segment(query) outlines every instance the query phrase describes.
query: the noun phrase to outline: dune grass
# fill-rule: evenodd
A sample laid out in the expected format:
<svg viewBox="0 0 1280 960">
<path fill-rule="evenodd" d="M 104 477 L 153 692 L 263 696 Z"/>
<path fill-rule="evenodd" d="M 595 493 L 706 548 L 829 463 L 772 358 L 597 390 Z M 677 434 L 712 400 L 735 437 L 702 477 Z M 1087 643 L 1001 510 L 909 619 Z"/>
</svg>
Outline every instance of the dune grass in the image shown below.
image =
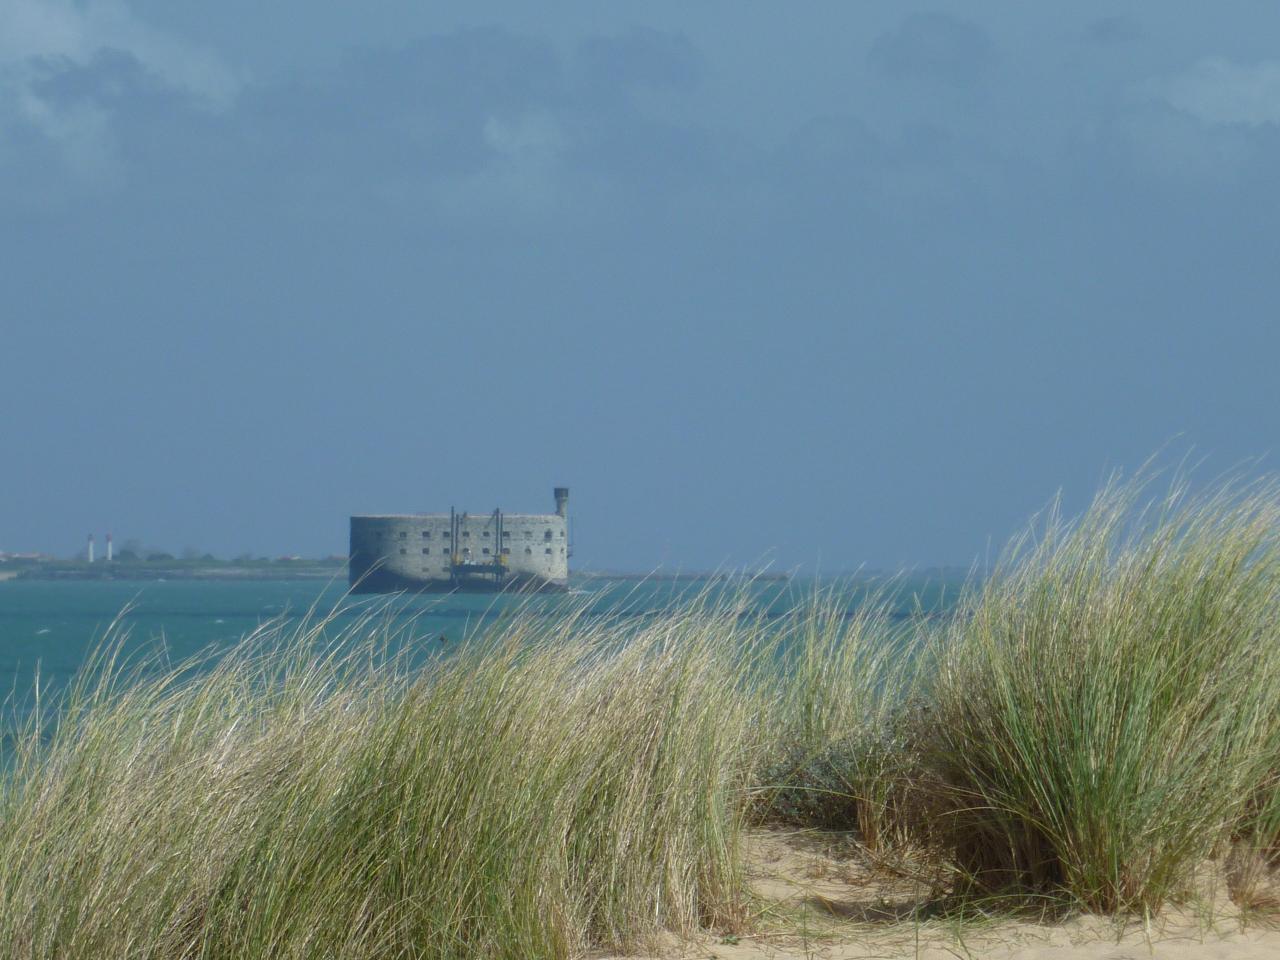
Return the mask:
<svg viewBox="0 0 1280 960">
<path fill-rule="evenodd" d="M 916 759 L 908 735 L 910 711 L 916 706 L 913 693 L 922 668 L 924 624 L 918 619 L 902 620 L 897 614 L 907 602 L 897 581 L 878 586 L 860 585 L 852 608 L 840 592 L 850 590 L 847 584 L 820 587 L 801 599 L 777 633 L 778 667 L 770 676 L 768 753 L 762 764 L 755 815 L 760 821 L 853 831 L 866 850 L 881 854 L 903 843 L 909 833 L 902 793 L 913 775 Z"/>
<path fill-rule="evenodd" d="M 1256 863 L 1274 862 L 1280 849 L 1280 500 L 1268 485 L 1148 500 L 1140 484 L 1106 488 L 1083 518 L 1068 523 L 1054 515 L 1012 547 L 994 575 L 967 590 L 952 618 L 901 618 L 893 586 L 850 605 L 847 592 L 818 589 L 780 619 L 762 615 L 747 589 L 683 598 L 645 617 L 525 605 L 443 654 L 426 655 L 376 606 L 357 619 L 317 615 L 269 624 L 222 657 L 172 667 L 159 658 L 126 665 L 109 643 L 59 703 L 41 705 L 10 739 L 0 783 L 0 941 L 14 958 L 559 958 L 645 946 L 656 934 L 748 930 L 753 907 L 741 860 L 744 831 L 764 821 L 844 830 L 876 856 L 926 846 L 963 899 L 1010 893 L 1106 912 L 1150 912 L 1184 895 L 1195 867 L 1234 844 Z"/>
<path fill-rule="evenodd" d="M 1068 524 L 1052 513 L 1037 534 L 1014 545 L 999 571 L 970 597 L 945 638 L 928 698 L 932 712 L 921 740 L 936 802 L 930 827 L 944 831 L 956 866 L 976 889 L 1050 893 L 1099 911 L 1152 911 L 1184 892 L 1194 869 L 1239 830 L 1252 799 L 1265 790 L 1280 748 L 1280 508 L 1272 487 L 1226 487 L 1198 497 L 1176 488 L 1164 499 L 1146 503 L 1141 484 L 1109 486 L 1080 520 Z"/>
<path fill-rule="evenodd" d="M 50 736 L 31 729 L 15 754 L 0 805 L 0 939 L 13 957 L 564 957 L 596 945 L 627 947 L 660 930 L 731 929 L 741 922 L 744 898 L 737 853 L 754 727 L 745 679 L 756 644 L 736 611 L 693 604 L 635 628 L 592 624 L 573 614 L 550 623 L 518 615 L 464 652 L 415 670 L 387 648 L 388 624 L 370 616 L 322 642 L 323 617 L 299 628 L 269 627 L 203 672 L 122 672 L 100 663 L 97 680 L 74 691 Z"/>
</svg>

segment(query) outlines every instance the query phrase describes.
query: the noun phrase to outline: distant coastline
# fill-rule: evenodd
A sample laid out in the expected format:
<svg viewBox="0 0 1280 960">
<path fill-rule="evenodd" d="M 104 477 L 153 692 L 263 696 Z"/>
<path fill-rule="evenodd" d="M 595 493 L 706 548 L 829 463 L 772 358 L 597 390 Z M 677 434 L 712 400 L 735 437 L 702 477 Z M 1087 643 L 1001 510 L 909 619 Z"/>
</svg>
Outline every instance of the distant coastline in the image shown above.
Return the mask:
<svg viewBox="0 0 1280 960">
<path fill-rule="evenodd" d="M 28 564 L 12 569 L 0 569 L 0 582 L 23 581 L 148 581 L 173 580 L 198 581 L 258 581 L 345 580 L 347 575 L 346 562 L 335 560 L 275 560 L 244 563 L 234 562 L 123 563 L 45 562 Z M 789 573 L 750 574 L 717 572 L 646 573 L 628 572 L 580 572 L 573 575 L 574 581 L 699 582 L 721 582 L 744 577 L 763 582 L 785 582 L 793 579 Z"/>
<path fill-rule="evenodd" d="M 222 560 L 206 556 L 196 559 L 177 558 L 101 561 L 90 563 L 82 559 L 66 560 L 44 557 L 38 559 L 6 560 L 0 556 L 0 583 L 20 581 L 153 581 L 170 580 L 227 582 L 232 581 L 284 581 L 345 580 L 348 576 L 346 558 L 337 556 L 314 559 L 291 557 Z M 584 570 L 572 573 L 573 582 L 608 581 L 679 583 L 686 582 L 721 582 L 746 579 L 762 582 L 786 583 L 797 578 L 792 572 L 708 571 L 645 571 Z M 933 579 L 950 582 L 974 579 L 975 571 L 959 567 L 931 567 L 906 572 L 913 579 Z M 836 579 L 893 580 L 905 574 L 869 569 L 829 576 Z"/>
<path fill-rule="evenodd" d="M 156 581 L 166 580 L 211 581 L 316 580 L 346 580 L 346 564 L 343 558 L 329 558 L 318 560 L 282 558 L 276 559 L 222 561 L 216 560 L 127 561 L 99 562 L 49 560 L 0 566 L 0 582 L 33 581 Z"/>
</svg>

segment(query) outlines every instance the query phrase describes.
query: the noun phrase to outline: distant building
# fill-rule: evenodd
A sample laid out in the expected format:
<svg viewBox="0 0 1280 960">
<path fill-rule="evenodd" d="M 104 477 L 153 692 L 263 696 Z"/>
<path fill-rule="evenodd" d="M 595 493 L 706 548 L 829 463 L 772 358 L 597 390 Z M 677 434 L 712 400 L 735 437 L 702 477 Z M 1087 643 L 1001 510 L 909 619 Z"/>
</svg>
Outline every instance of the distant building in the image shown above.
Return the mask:
<svg viewBox="0 0 1280 960">
<path fill-rule="evenodd" d="M 349 581 L 354 592 L 433 591 L 482 591 L 516 589 L 567 589 L 571 553 L 567 513 L 568 487 L 555 488 L 555 514 L 509 514 L 497 509 L 484 514 L 457 513 L 351 516 L 350 521 Z"/>
</svg>

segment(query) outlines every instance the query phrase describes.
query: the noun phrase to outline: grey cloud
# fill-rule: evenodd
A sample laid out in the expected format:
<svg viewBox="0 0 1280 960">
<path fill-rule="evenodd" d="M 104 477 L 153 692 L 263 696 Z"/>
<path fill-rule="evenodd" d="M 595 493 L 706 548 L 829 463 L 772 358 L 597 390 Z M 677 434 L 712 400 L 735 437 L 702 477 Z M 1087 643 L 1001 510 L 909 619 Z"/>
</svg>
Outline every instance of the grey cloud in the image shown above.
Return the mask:
<svg viewBox="0 0 1280 960">
<path fill-rule="evenodd" d="M 879 138 L 861 120 L 846 116 L 826 116 L 813 119 L 799 126 L 777 151 L 780 176 L 789 189 L 803 194 L 811 192 L 825 196 L 828 201 L 841 199 L 831 195 L 833 185 L 840 185 L 842 194 L 865 185 L 868 177 L 875 174 L 884 162 L 886 150 Z"/>
<path fill-rule="evenodd" d="M 230 115 L 208 109 L 201 97 L 189 89 L 173 86 L 129 51 L 103 47 L 82 60 L 55 54 L 29 58 L 20 64 L 20 77 L 0 92 L 0 124 L 8 149 L 0 148 L 0 206 L 43 207 L 72 203 L 86 196 L 116 194 L 135 180 L 161 190 L 166 183 L 185 183 L 191 172 L 227 159 L 219 141 L 226 139 Z M 234 163 L 220 169 L 220 176 L 235 171 Z"/>
<path fill-rule="evenodd" d="M 75 3 L 68 0 L 6 0 L 0 7 L 0 68 L 6 68 L 9 82 L 21 81 L 25 75 L 21 65 L 47 60 L 63 60 L 85 67 L 105 52 L 123 53 L 134 58 L 168 86 L 185 92 L 210 109 L 225 109 L 231 105 L 244 81 L 243 75 L 215 55 L 137 20 L 124 3 Z"/>
<path fill-rule="evenodd" d="M 232 191 L 263 197 L 269 205 L 323 217 L 325 210 L 379 210 L 386 214 L 420 219 L 434 210 L 452 217 L 553 210 L 563 217 L 574 207 L 631 194 L 656 196 L 704 182 L 728 154 L 722 141 L 695 123 L 668 118 L 661 96 L 682 96 L 700 82 L 705 66 L 701 53 L 678 34 L 639 29 L 585 40 L 567 59 L 548 41 L 497 28 L 480 28 L 421 38 L 396 49 L 365 49 L 304 80 L 248 85 L 229 112 L 211 114 L 130 50 L 107 48 L 86 61 L 46 56 L 30 72 L 28 88 L 62 126 L 78 123 L 80 152 L 91 156 L 94 143 L 102 162 L 163 190 L 167 183 L 182 192 L 190 171 L 207 167 L 197 157 L 218 158 L 219 168 L 208 170 L 210 196 Z M 31 175 L 55 190 L 60 169 L 43 160 L 31 166 Z M 10 151 L 31 158 L 33 150 L 9 137 Z"/>
<path fill-rule="evenodd" d="M 571 85 L 564 115 L 574 134 L 570 159 L 577 171 L 593 176 L 607 175 L 614 187 L 649 193 L 655 190 L 680 189 L 685 185 L 702 180 L 717 163 L 715 142 L 707 131 L 687 123 L 672 122 L 650 109 L 642 94 L 652 92 L 683 96 L 700 85 L 706 68 L 702 54 L 685 37 L 661 31 L 635 28 L 618 35 L 592 37 L 579 45 L 572 60 Z"/>
<path fill-rule="evenodd" d="M 433 113 L 473 114 L 484 111 L 514 112 L 558 98 L 563 82 L 558 54 L 549 43 L 490 26 L 423 38 L 397 50 L 369 50 L 348 58 L 321 89 L 329 102 L 344 108 L 386 114 L 428 110 Z"/>
<path fill-rule="evenodd" d="M 915 230 L 933 219 L 971 215 L 993 199 L 998 208 L 1028 178 L 1009 159 L 929 123 L 910 123 L 895 133 L 877 133 L 856 117 L 830 115 L 801 124 L 774 154 L 774 178 L 768 189 L 798 212 L 818 222 L 835 223 L 842 219 L 871 222 L 870 231 Z"/>
<path fill-rule="evenodd" d="M 80 63 L 64 57 L 50 57 L 34 58 L 30 63 L 29 89 L 41 100 L 53 107 L 64 109 L 87 103 L 109 106 L 127 105 L 139 99 L 164 94 L 168 89 L 161 79 L 146 69 L 136 56 L 124 50 L 102 49 L 86 62 Z"/>
<path fill-rule="evenodd" d="M 219 58 L 136 19 L 124 4 L 92 3 L 86 5 L 60 0 L 5 0 L 0 11 L 0 203 L 39 207 L 62 203 L 84 194 L 116 190 L 130 175 L 129 144 L 145 126 L 152 130 L 185 110 L 214 116 L 231 110 L 244 78 Z"/>
<path fill-rule="evenodd" d="M 620 35 L 591 37 L 581 43 L 576 50 L 574 61 L 576 81 L 585 95 L 609 95 L 616 92 L 644 88 L 666 89 L 678 91 L 691 91 L 701 82 L 706 67 L 698 49 L 684 37 L 667 32 L 644 28 L 634 28 Z"/>
<path fill-rule="evenodd" d="M 1129 103 L 1100 123 L 1091 161 L 1097 174 L 1122 178 L 1123 189 L 1151 193 L 1164 197 L 1166 202 L 1191 202 L 1198 197 L 1215 196 L 1220 200 L 1226 193 L 1248 194 L 1260 201 L 1265 197 L 1275 198 L 1274 170 L 1280 163 L 1280 127 L 1238 124 L 1210 125 L 1165 102 L 1155 99 Z"/>
<path fill-rule="evenodd" d="M 1101 45 L 1119 45 L 1133 42 L 1143 38 L 1143 30 L 1137 22 L 1125 16 L 1119 15 L 1097 19 L 1088 24 L 1084 31 L 1084 37 L 1087 41 Z"/>
<path fill-rule="evenodd" d="M 573 145 L 568 157 L 579 171 L 603 180 L 612 188 L 631 193 L 650 193 L 655 190 L 677 190 L 705 182 L 719 161 L 716 139 L 705 129 L 653 120 L 637 114 L 583 112 L 572 115 Z"/>
<path fill-rule="evenodd" d="M 306 182 L 331 182 L 338 191 L 387 188 L 400 202 L 411 195 L 430 205 L 441 203 L 452 213 L 500 211 L 509 201 L 527 210 L 548 209 L 557 201 L 575 202 L 594 189 L 651 191 L 702 173 L 714 152 L 701 130 L 665 121 L 631 95 L 640 90 L 684 90 L 699 79 L 703 59 L 693 46 L 677 35 L 641 30 L 585 41 L 567 64 L 550 43 L 490 27 L 426 38 L 393 52 L 371 50 L 346 60 L 316 84 L 257 89 L 246 96 L 246 111 L 279 156 L 290 156 L 307 171 Z M 372 173 L 381 185 L 368 184 Z"/>
<path fill-rule="evenodd" d="M 1174 76 L 1152 79 L 1142 86 L 1142 92 L 1171 106 L 1203 122 L 1213 124 L 1280 125 L 1280 61 L 1270 60 L 1251 63 L 1239 63 L 1219 57 L 1202 59 L 1187 70 Z"/>
<path fill-rule="evenodd" d="M 103 50 L 86 62 L 46 56 L 29 69 L 29 89 L 58 116 L 78 118 L 78 162 L 93 167 L 93 144 L 106 144 L 106 160 L 150 188 L 149 195 L 191 202 L 190 177 L 199 176 L 213 216 L 222 196 L 254 196 L 262 216 L 393 218 L 408 224 L 438 215 L 498 222 L 505 216 L 551 216 L 563 224 L 599 211 L 679 210 L 682 204 L 739 204 L 733 215 L 791 203 L 826 221 L 844 211 L 872 211 L 883 220 L 965 208 L 1005 190 L 1012 168 L 1033 179 L 1041 174 L 962 123 L 942 127 L 915 120 L 896 131 L 849 116 L 826 115 L 801 123 L 775 152 L 758 151 L 712 127 L 664 110 L 641 91 L 665 91 L 679 98 L 698 85 L 707 67 L 697 48 L 678 35 L 640 29 L 585 41 L 566 59 L 550 42 L 493 27 L 427 37 L 391 50 L 366 50 L 347 57 L 308 82 L 250 85 L 226 114 L 209 113 L 128 50 Z M 1171 180 L 1246 175 L 1269 150 L 1258 138 L 1224 135 L 1206 139 L 1187 114 L 1164 103 L 1163 108 L 1122 110 L 1105 129 L 1097 156 L 1115 168 Z M 877 43 L 873 58 L 889 74 L 969 83 L 991 64 L 995 53 L 981 27 L 939 14 L 911 16 Z M 7 156 L 27 156 L 22 182 L 52 183 L 60 172 L 33 140 L 9 138 Z"/>
<path fill-rule="evenodd" d="M 261 174 L 285 183 L 285 198 L 295 206 L 321 212 L 328 206 L 368 205 L 381 210 L 395 208 L 415 217 L 442 195 L 440 185 L 452 184 L 472 198 L 485 186 L 468 182 L 500 166 L 509 185 L 514 165 L 534 164 L 544 171 L 556 152 L 556 113 L 563 99 L 562 67 L 555 49 L 548 43 L 491 27 L 422 38 L 397 49 L 364 50 L 349 56 L 310 81 L 255 86 L 245 92 L 235 126 L 253 146 Z"/>
<path fill-rule="evenodd" d="M 984 29 L 976 23 L 937 12 L 911 14 L 896 28 L 878 38 L 870 49 L 869 58 L 871 65 L 885 75 L 897 79 L 921 79 L 944 83 L 962 85 L 972 84 L 982 77 L 995 59 L 994 46 Z"/>
</svg>

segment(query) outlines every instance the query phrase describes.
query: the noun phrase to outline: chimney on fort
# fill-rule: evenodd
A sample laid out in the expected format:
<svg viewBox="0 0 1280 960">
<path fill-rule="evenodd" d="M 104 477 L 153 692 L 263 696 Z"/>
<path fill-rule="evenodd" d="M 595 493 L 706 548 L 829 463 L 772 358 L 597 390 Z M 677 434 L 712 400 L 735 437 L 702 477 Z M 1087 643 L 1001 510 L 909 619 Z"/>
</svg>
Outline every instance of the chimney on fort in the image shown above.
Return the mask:
<svg viewBox="0 0 1280 960">
<path fill-rule="evenodd" d="M 113 550 L 112 535 L 109 531 L 106 535 L 106 560 L 109 564 L 113 559 Z"/>
<path fill-rule="evenodd" d="M 91 564 L 94 562 L 94 536 L 91 532 L 88 536 L 87 545 L 87 562 Z"/>
<path fill-rule="evenodd" d="M 556 504 L 556 514 L 561 517 L 567 517 L 567 506 L 569 494 L 569 489 L 566 487 L 556 487 L 554 490 L 554 496 Z"/>
</svg>

